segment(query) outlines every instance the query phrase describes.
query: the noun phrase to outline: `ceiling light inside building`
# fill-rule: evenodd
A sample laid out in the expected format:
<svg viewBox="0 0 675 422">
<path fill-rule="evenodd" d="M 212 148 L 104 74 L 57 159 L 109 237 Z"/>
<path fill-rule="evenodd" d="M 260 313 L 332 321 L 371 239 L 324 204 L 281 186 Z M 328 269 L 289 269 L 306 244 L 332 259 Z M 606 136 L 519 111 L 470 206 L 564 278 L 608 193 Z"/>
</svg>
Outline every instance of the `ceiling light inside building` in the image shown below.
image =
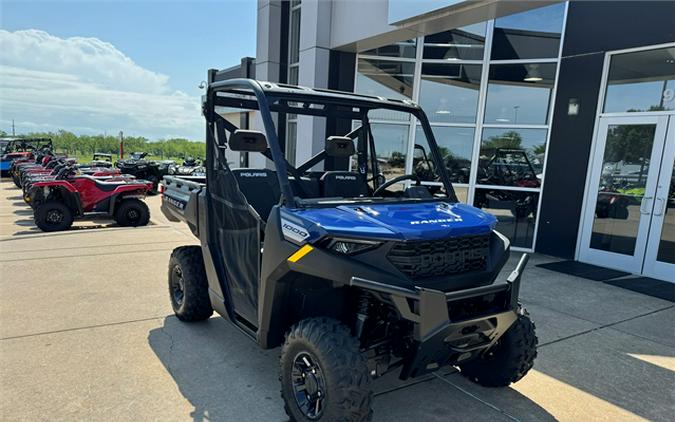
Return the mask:
<svg viewBox="0 0 675 422">
<path fill-rule="evenodd" d="M 524 77 L 524 81 L 529 82 L 538 82 L 543 80 L 539 71 L 539 65 L 535 64 L 536 65 L 531 65 L 528 67 L 528 71 L 525 78 Z"/>
<path fill-rule="evenodd" d="M 447 105 L 447 100 L 443 98 L 440 100 L 438 109 L 435 112 L 435 114 L 440 115 L 450 115 L 451 113 Z"/>
</svg>

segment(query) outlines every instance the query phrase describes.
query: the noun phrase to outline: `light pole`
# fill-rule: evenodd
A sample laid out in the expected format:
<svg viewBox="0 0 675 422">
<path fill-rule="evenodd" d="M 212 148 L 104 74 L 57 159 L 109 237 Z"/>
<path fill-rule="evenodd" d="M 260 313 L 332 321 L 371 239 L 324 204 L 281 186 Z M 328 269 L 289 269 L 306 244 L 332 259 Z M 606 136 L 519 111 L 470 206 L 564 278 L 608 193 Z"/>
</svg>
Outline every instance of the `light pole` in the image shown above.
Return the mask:
<svg viewBox="0 0 675 422">
<path fill-rule="evenodd" d="M 512 108 L 514 108 L 514 123 L 517 124 L 518 122 L 518 109 L 521 107 L 518 105 L 516 105 Z"/>
</svg>

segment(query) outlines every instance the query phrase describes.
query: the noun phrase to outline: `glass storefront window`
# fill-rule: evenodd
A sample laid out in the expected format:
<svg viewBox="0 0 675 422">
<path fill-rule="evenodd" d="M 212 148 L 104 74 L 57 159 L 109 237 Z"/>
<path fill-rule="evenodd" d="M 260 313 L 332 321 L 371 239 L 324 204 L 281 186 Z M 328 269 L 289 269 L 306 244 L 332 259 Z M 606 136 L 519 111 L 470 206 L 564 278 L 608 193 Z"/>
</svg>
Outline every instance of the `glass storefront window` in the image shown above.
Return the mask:
<svg viewBox="0 0 675 422">
<path fill-rule="evenodd" d="M 547 129 L 519 129 L 485 128 L 482 137 L 478 170 L 476 183 L 484 185 L 514 186 L 532 188 L 540 187 L 544 163 Z"/>
<path fill-rule="evenodd" d="M 412 94 L 415 63 L 411 62 L 404 62 L 359 58 L 355 87 L 355 92 L 367 95 L 398 99 L 412 99 Z M 370 119 L 395 120 L 409 120 L 409 114 L 386 110 L 378 110 L 370 115 Z"/>
<path fill-rule="evenodd" d="M 467 26 L 435 34 L 425 36 L 423 56 L 424 59 L 449 60 L 483 60 L 486 28 L 486 22 L 476 24 Z"/>
<path fill-rule="evenodd" d="M 408 149 L 409 137 L 409 126 L 396 124 L 383 124 L 373 123 L 371 128 L 376 150 L 376 154 L 381 171 L 387 180 L 400 176 L 405 174 L 405 166 Z"/>
<path fill-rule="evenodd" d="M 553 5 L 539 8 L 516 14 L 506 16 L 496 19 L 492 45 L 491 60 L 527 59 L 544 58 L 558 58 L 559 48 L 565 8 L 564 2 Z"/>
<path fill-rule="evenodd" d="M 621 112 L 635 112 L 675 110 L 675 47 L 613 55 L 610 64 L 604 108 L 604 113 Z"/>
<path fill-rule="evenodd" d="M 467 203 L 468 195 L 468 186 L 460 186 L 453 184 L 453 190 L 454 190 L 458 200 L 462 203 Z"/>
<path fill-rule="evenodd" d="M 548 63 L 533 63 L 531 64 L 512 64 L 490 65 L 490 72 L 484 121 L 485 123 L 506 124 L 546 124 L 548 116 L 551 95 L 555 78 L 556 64 Z"/>
<path fill-rule="evenodd" d="M 534 234 L 539 193 L 530 192 L 476 188 L 475 192 L 474 201 L 474 206 L 481 208 L 497 217 L 498 221 L 497 230 L 509 238 L 512 246 L 526 248 L 532 248 Z"/>
<path fill-rule="evenodd" d="M 370 55 L 386 57 L 408 58 L 415 59 L 416 55 L 416 39 L 412 39 L 385 46 L 380 47 L 362 52 L 363 55 Z"/>
<path fill-rule="evenodd" d="M 469 123 L 476 123 L 476 117 L 482 65 L 448 64 L 424 63 L 422 67 L 419 100 L 420 104 L 432 122 Z"/>
<path fill-rule="evenodd" d="M 449 176 L 452 183 L 469 183 L 475 129 L 471 127 L 452 127 L 434 126 L 432 129 Z M 424 181 L 438 181 L 438 176 L 430 161 L 428 141 L 422 129 L 419 125 L 416 130 L 415 143 L 415 154 L 413 162 L 413 168 L 416 174 Z"/>
<path fill-rule="evenodd" d="M 360 58 L 358 62 L 358 71 L 356 81 L 356 92 L 367 95 L 380 96 L 387 98 L 406 99 L 412 98 L 412 94 L 415 63 L 409 62 L 389 61 L 385 60 Z"/>
</svg>

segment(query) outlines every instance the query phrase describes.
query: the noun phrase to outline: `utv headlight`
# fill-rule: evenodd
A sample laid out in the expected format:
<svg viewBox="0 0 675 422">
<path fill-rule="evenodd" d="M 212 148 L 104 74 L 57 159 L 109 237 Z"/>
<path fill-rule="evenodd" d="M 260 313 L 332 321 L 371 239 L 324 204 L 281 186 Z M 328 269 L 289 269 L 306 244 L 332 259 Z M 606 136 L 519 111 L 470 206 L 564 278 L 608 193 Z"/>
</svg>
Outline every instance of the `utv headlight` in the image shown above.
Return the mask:
<svg viewBox="0 0 675 422">
<path fill-rule="evenodd" d="M 336 239 L 330 244 L 329 249 L 337 253 L 348 255 L 353 255 L 371 249 L 378 247 L 381 243 L 376 241 L 356 240 L 348 240 Z"/>
</svg>

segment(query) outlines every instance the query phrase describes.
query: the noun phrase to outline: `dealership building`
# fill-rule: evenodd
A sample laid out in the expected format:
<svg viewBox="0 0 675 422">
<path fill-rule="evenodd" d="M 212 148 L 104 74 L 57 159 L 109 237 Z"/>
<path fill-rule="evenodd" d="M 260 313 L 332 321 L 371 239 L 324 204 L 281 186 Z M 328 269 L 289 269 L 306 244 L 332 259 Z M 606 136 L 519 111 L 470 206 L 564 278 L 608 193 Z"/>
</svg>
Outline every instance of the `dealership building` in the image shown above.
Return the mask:
<svg viewBox="0 0 675 422">
<path fill-rule="evenodd" d="M 218 73 L 214 78 L 245 76 L 286 84 L 356 92 L 361 94 L 416 101 L 427 112 L 458 198 L 498 216 L 498 229 L 511 239 L 513 249 L 542 253 L 675 282 L 675 2 L 621 1 L 583 1 L 575 2 L 478 0 L 474 1 L 430 0 L 304 0 L 282 1 L 258 0 L 256 59 L 244 58 L 241 65 Z M 292 116 L 277 121 L 283 148 L 290 163 L 302 163 L 321 150 L 327 135 L 335 135 L 335 125 L 312 116 Z M 388 147 L 379 152 L 381 160 L 402 159 L 410 170 L 418 157 L 419 125 L 412 117 L 392 113 L 370 116 L 375 138 L 386 138 Z M 237 158 L 242 166 L 265 166 L 242 156 Z M 255 125 L 255 119 L 242 114 L 241 124 Z"/>
</svg>

